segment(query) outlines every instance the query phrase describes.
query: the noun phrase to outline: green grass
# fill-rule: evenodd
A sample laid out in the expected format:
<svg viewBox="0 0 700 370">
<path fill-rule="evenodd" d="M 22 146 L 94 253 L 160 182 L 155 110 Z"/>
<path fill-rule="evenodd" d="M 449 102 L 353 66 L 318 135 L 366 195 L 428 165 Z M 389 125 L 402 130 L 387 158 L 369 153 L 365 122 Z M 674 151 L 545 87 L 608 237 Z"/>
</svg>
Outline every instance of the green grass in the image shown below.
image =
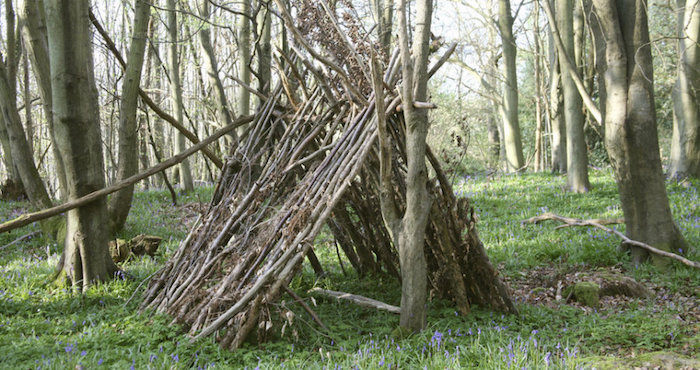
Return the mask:
<svg viewBox="0 0 700 370">
<path fill-rule="evenodd" d="M 123 266 L 133 278 L 102 284 L 79 296 L 46 282 L 54 267 L 58 247 L 39 236 L 0 251 L 0 368 L 8 368 L 118 368 L 270 368 L 387 368 L 391 365 L 403 368 L 587 368 L 595 355 L 626 357 L 646 352 L 667 351 L 698 357 L 700 345 L 698 324 L 690 325 L 679 319 L 688 314 L 686 306 L 639 300 L 613 310 L 584 311 L 574 306 L 561 304 L 553 308 L 518 303 L 519 315 L 503 315 L 476 307 L 468 317 L 458 316 L 449 302 L 435 301 L 429 302 L 429 328 L 422 333 L 401 339 L 392 337 L 399 316 L 305 293 L 314 286 L 360 294 L 398 305 L 401 286 L 389 276 L 357 277 L 346 259 L 344 276 L 329 235 L 322 233 L 317 240 L 317 253 L 328 275 L 318 280 L 308 264 L 289 286 L 304 298 L 330 330 L 324 333 L 294 300 L 286 295 L 268 309 L 275 325 L 264 342 L 252 340 L 235 353 L 223 350 L 210 338 L 191 343 L 180 326 L 173 325 L 168 317 L 150 312 L 139 315 L 138 308 L 147 278 L 160 267 L 188 232 L 183 208 L 170 206 L 167 192 L 153 191 L 137 194 L 133 209 L 121 238 L 129 238 L 141 233 L 164 237 L 161 256 L 132 260 Z M 699 295 L 700 272 L 675 264 L 665 273 L 647 265 L 635 270 L 624 254 L 617 251 L 618 240 L 599 231 L 583 228 L 554 229 L 555 223 L 521 226 L 520 221 L 547 211 L 578 218 L 602 218 L 621 217 L 616 188 L 608 171 L 592 171 L 593 190 L 588 194 L 571 194 L 562 190 L 565 178 L 544 174 L 463 178 L 455 188 L 458 194 L 470 197 L 479 217 L 478 229 L 493 261 L 509 279 L 521 279 L 532 268 L 551 268 L 564 273 L 618 265 L 635 279 L 664 287 L 671 295 Z M 668 184 L 673 213 L 690 245 L 700 246 L 700 214 L 698 196 L 700 184 L 696 181 L 686 185 Z M 0 222 L 20 214 L 26 203 L 0 203 Z M 34 225 L 0 235 L 0 247 L 36 229 Z M 201 189 L 180 202 L 207 202 L 213 190 Z M 687 258 L 700 261 L 700 250 L 689 251 Z"/>
</svg>

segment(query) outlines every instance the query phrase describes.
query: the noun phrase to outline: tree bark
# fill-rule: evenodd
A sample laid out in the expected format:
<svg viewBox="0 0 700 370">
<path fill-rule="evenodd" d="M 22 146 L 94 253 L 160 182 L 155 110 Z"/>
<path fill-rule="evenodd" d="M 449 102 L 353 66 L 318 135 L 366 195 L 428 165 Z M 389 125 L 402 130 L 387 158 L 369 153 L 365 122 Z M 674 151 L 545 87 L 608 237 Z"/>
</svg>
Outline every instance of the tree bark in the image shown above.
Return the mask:
<svg viewBox="0 0 700 370">
<path fill-rule="evenodd" d="M 99 121 L 99 109 L 93 69 L 92 42 L 89 17 L 89 1 L 85 0 L 66 2 L 45 1 L 50 65 L 53 107 L 56 144 L 64 162 L 67 181 L 67 198 L 72 200 L 105 187 L 103 171 L 103 155 Z M 118 270 L 111 258 L 108 248 L 109 233 L 108 226 L 106 198 L 101 197 L 91 203 L 67 212 L 64 271 L 71 285 L 81 291 L 96 282 L 111 279 Z"/>
<path fill-rule="evenodd" d="M 388 58 L 391 53 L 391 47 L 393 24 L 393 14 L 394 0 L 375 0 L 374 3 L 375 11 L 378 22 L 377 23 L 377 33 L 378 39 L 385 57 Z"/>
<path fill-rule="evenodd" d="M 498 24 L 501 36 L 503 53 L 505 77 L 503 96 L 502 114 L 505 148 L 507 170 L 510 172 L 523 171 L 525 165 L 522 147 L 521 135 L 518 118 L 518 90 L 517 81 L 516 58 L 517 49 L 512 31 L 513 18 L 511 14 L 510 0 L 499 0 L 499 11 Z"/>
<path fill-rule="evenodd" d="M 250 25 L 251 7 L 250 0 L 242 0 L 242 15 L 239 15 L 239 36 L 238 40 L 239 64 L 239 78 L 246 86 L 250 86 L 251 76 L 250 70 L 251 54 L 250 46 L 251 42 L 251 23 Z M 249 115 L 250 110 L 250 91 L 245 87 L 239 85 L 238 113 L 243 116 Z M 246 127 L 239 128 L 239 136 L 245 131 Z"/>
<path fill-rule="evenodd" d="M 403 69 L 402 96 L 402 104 L 406 128 L 407 173 L 406 177 L 406 208 L 401 223 L 399 238 L 399 253 L 402 281 L 402 290 L 400 324 L 402 328 L 412 331 L 419 331 L 425 328 L 426 323 L 427 275 L 426 261 L 424 253 L 425 235 L 431 201 L 426 188 L 427 178 L 427 169 L 425 164 L 426 140 L 428 129 L 428 117 L 426 109 L 416 109 L 413 105 L 413 101 L 427 101 L 427 65 L 428 61 L 430 29 L 432 17 L 432 0 L 421 0 L 417 2 L 416 25 L 414 36 L 412 54 L 409 48 L 406 0 L 401 0 L 399 4 L 399 36 Z"/>
<path fill-rule="evenodd" d="M 0 62 L 0 108 L 2 111 L 2 120 L 6 126 L 9 141 L 10 151 L 12 156 L 13 164 L 17 170 L 26 192 L 33 207 L 41 209 L 51 206 L 51 201 L 33 160 L 33 153 L 30 151 L 22 124 L 16 105 L 16 95 L 12 94 L 15 90 L 14 84 L 10 83 L 8 79 L 8 72 L 4 64 Z"/>
<path fill-rule="evenodd" d="M 540 13 L 539 2 L 535 0 L 534 16 L 533 25 L 534 29 L 533 33 L 534 39 L 534 53 L 533 57 L 534 71 L 535 95 L 535 127 L 536 125 L 535 135 L 534 172 L 541 172 L 544 168 L 544 142 L 543 137 L 544 125 L 542 111 L 542 98 L 544 95 L 542 79 L 542 60 L 540 42 L 541 44 L 540 22 L 539 17 Z"/>
<path fill-rule="evenodd" d="M 259 92 L 266 96 L 270 94 L 270 88 L 272 83 L 271 78 L 272 57 L 271 40 L 271 17 L 270 10 L 263 5 L 263 1 L 260 1 L 260 8 L 258 12 L 259 40 L 257 43 L 258 65 L 257 77 L 258 79 L 258 92 Z M 258 107 L 262 106 L 263 102 L 259 101 Z"/>
<path fill-rule="evenodd" d="M 18 7 L 23 41 L 26 52 L 30 59 L 42 102 L 51 142 L 57 142 L 54 136 L 53 121 L 52 94 L 47 30 L 44 9 L 41 1 L 21 0 Z M 58 178 L 60 191 L 59 198 L 66 199 L 67 182 L 62 158 L 56 145 L 52 146 L 55 164 L 55 173 Z"/>
<path fill-rule="evenodd" d="M 566 130 L 566 125 L 563 112 L 563 101 L 561 91 L 561 74 L 560 67 L 556 53 L 556 49 L 552 43 L 551 31 L 550 34 L 550 44 L 549 48 L 550 58 L 549 99 L 549 118 L 552 135 L 551 153 L 552 173 L 565 173 L 567 169 Z"/>
<path fill-rule="evenodd" d="M 117 174 L 117 181 L 130 177 L 138 172 L 138 157 L 139 153 L 138 140 L 137 110 L 138 104 L 138 92 L 140 84 L 145 52 L 147 28 L 150 16 L 150 3 L 145 0 L 135 0 L 132 38 L 124 80 L 122 87 L 121 102 L 119 117 L 119 155 Z M 108 204 L 110 223 L 112 233 L 116 233 L 124 227 L 132 202 L 134 186 L 132 185 L 119 191 L 113 195 Z"/>
<path fill-rule="evenodd" d="M 564 115 L 566 124 L 567 158 L 567 186 L 570 191 L 580 193 L 587 192 L 590 188 L 587 166 L 588 166 L 587 152 L 583 128 L 584 120 L 582 105 L 582 101 L 570 72 L 561 74 L 564 102 Z M 568 55 L 575 55 L 576 51 L 573 13 L 574 13 L 574 0 L 557 0 L 558 29 L 565 49 L 564 53 L 559 53 L 560 65 L 567 62 L 560 60 Z"/>
<path fill-rule="evenodd" d="M 605 54 L 607 68 L 604 77 L 606 93 L 605 107 L 606 146 L 614 169 L 626 225 L 626 233 L 630 238 L 667 251 L 685 251 L 687 244 L 673 220 L 666 192 L 659 151 L 653 89 L 653 71 L 645 3 L 641 0 L 614 1 L 610 0 L 593 0 L 594 6 L 606 45 Z M 648 252 L 643 249 L 632 247 L 633 262 L 638 265 L 647 258 Z"/>
<path fill-rule="evenodd" d="M 51 207 L 51 200 L 35 165 L 32 152 L 27 141 L 24 129 L 17 108 L 16 82 L 18 61 L 17 54 L 17 40 L 15 40 L 15 16 L 11 0 L 7 0 L 5 4 L 6 28 L 6 49 L 7 55 L 4 62 L 0 60 L 0 109 L 2 113 L 0 117 L 0 125 L 5 127 L 7 138 L 7 144 L 12 161 L 8 169 L 11 173 L 15 171 L 22 183 L 32 205 L 37 208 Z"/>
<path fill-rule="evenodd" d="M 170 90 L 173 112 L 175 117 L 178 122 L 183 122 L 184 117 L 183 112 L 182 89 L 180 77 L 180 69 L 178 47 L 178 30 L 177 7 L 175 0 L 167 0 L 168 18 L 168 35 L 170 44 L 168 50 L 168 59 L 170 78 Z M 180 185 L 184 192 L 190 192 L 194 190 L 193 180 L 188 159 L 186 159 L 178 165 Z M 185 136 L 178 132 L 175 136 L 175 141 L 174 150 L 179 153 L 185 150 Z"/>
<path fill-rule="evenodd" d="M 674 119 L 671 154 L 671 167 L 669 172 L 671 177 L 680 178 L 688 176 L 700 178 L 700 0 L 678 0 L 679 15 L 678 20 L 679 51 L 676 84 L 673 91 L 674 101 Z"/>
<path fill-rule="evenodd" d="M 16 168 L 13 164 L 12 153 L 9 135 L 7 131 L 5 120 L 0 115 L 0 148 L 2 148 L 3 155 L 2 160 L 8 174 L 8 179 L 17 184 L 21 184 L 21 180 Z M 13 8 L 11 0 L 5 1 L 6 35 L 5 39 L 7 47 L 7 54 L 6 58 L 8 66 L 12 67 L 15 49 L 13 46 L 15 44 L 14 37 L 14 24 L 15 20 Z M 11 73 L 8 73 L 8 82 L 14 83 L 14 79 L 12 79 Z M 14 89 L 10 93 L 14 93 Z"/>
</svg>

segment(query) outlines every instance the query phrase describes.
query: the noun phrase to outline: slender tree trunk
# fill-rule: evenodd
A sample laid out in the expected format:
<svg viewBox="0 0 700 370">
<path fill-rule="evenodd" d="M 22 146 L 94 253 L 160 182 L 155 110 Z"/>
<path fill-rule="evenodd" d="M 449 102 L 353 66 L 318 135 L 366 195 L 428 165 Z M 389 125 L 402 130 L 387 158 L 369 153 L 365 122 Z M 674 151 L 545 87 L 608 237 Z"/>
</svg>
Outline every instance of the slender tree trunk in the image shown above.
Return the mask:
<svg viewBox="0 0 700 370">
<path fill-rule="evenodd" d="M 673 91 L 674 101 L 674 121 L 672 143 L 670 176 L 677 178 L 688 176 L 699 178 L 700 174 L 700 0 L 677 0 L 679 11 L 678 19 L 679 53 L 676 84 Z"/>
<path fill-rule="evenodd" d="M 590 188 L 587 165 L 588 165 L 586 143 L 583 129 L 584 121 L 582 106 L 582 100 L 570 73 L 562 73 L 561 77 L 564 100 L 564 115 L 566 124 L 567 156 L 567 186 L 571 191 L 579 193 L 587 192 Z M 559 29 L 564 46 L 568 55 L 575 55 L 575 41 L 573 24 L 574 0 L 558 0 L 557 5 Z M 565 58 L 565 55 L 559 54 L 559 58 Z"/>
<path fill-rule="evenodd" d="M 45 1 L 48 34 L 55 136 L 57 145 L 64 162 L 68 182 L 67 195 L 69 201 L 105 187 L 103 171 L 103 156 L 100 129 L 97 93 L 93 71 L 92 42 L 89 17 L 89 0 L 77 0 L 66 2 Z M 81 291 L 96 282 L 111 279 L 118 270 L 110 256 L 108 248 L 109 235 L 106 199 L 102 197 L 91 203 L 67 212 L 64 271 L 71 285 Z"/>
<path fill-rule="evenodd" d="M 183 112 L 182 89 L 180 77 L 180 69 L 178 47 L 179 43 L 177 38 L 178 32 L 177 7 L 175 0 L 167 0 L 168 18 L 168 32 L 170 45 L 169 46 L 168 60 L 170 76 L 170 91 L 174 115 L 178 122 L 183 122 L 184 115 Z M 190 192 L 194 190 L 193 181 L 189 161 L 190 160 L 186 159 L 178 165 L 180 184 L 184 192 Z M 178 132 L 175 136 L 175 140 L 174 151 L 179 153 L 185 150 L 185 136 Z"/>
<path fill-rule="evenodd" d="M 205 23 L 199 33 L 199 36 L 203 54 L 204 66 L 208 82 L 214 94 L 217 117 L 220 125 L 229 125 L 233 120 L 234 114 L 228 102 L 222 81 L 219 76 L 218 65 L 214 47 L 211 42 L 210 26 Z M 199 0 L 197 4 L 199 13 L 202 18 L 207 19 L 210 17 L 210 9 L 209 0 Z M 234 141 L 237 135 L 233 131 Z"/>
<path fill-rule="evenodd" d="M 524 170 L 525 165 L 522 147 L 521 134 L 518 119 L 518 90 L 517 81 L 516 58 L 517 49 L 512 31 L 513 20 L 509 0 L 499 0 L 499 11 L 498 24 L 501 36 L 502 42 L 504 65 L 506 79 L 504 85 L 502 114 L 507 170 L 511 172 L 520 171 Z"/>
<path fill-rule="evenodd" d="M 12 153 L 9 135 L 7 131 L 5 120 L 0 115 L 0 146 L 2 149 L 3 154 L 2 161 L 8 173 L 8 179 L 13 181 L 16 185 L 21 185 L 21 180 L 18 172 L 13 163 Z M 11 66 L 14 59 L 14 48 L 11 46 L 14 45 L 14 29 L 13 25 L 15 20 L 13 8 L 11 0 L 7 0 L 5 4 L 6 32 L 6 45 L 8 45 L 8 52 L 6 57 L 8 66 Z M 11 79 L 12 75 L 7 77 Z"/>
<path fill-rule="evenodd" d="M 260 2 L 261 7 L 258 13 L 258 25 L 260 29 L 258 32 L 259 36 L 259 40 L 257 44 L 258 64 L 258 71 L 257 75 L 258 79 L 258 91 L 265 95 L 269 95 L 271 84 L 272 51 L 271 46 L 271 15 L 269 9 L 263 6 L 263 1 L 261 0 Z M 261 100 L 258 105 L 261 106 L 263 102 Z"/>
<path fill-rule="evenodd" d="M 135 0 L 134 10 L 135 8 L 132 30 L 132 38 L 124 80 L 122 87 L 121 102 L 119 114 L 119 156 L 117 174 L 117 181 L 125 179 L 137 173 L 138 169 L 138 157 L 139 153 L 137 116 L 138 100 L 138 92 L 140 85 L 145 52 L 147 30 L 150 14 L 150 3 L 145 0 Z M 132 185 L 115 193 L 110 200 L 108 205 L 110 220 L 111 230 L 114 234 L 123 228 L 130 210 L 133 196 L 134 185 Z"/>
<path fill-rule="evenodd" d="M 552 134 L 551 154 L 552 172 L 557 173 L 565 173 L 567 170 L 567 155 L 566 124 L 563 111 L 563 101 L 561 91 L 561 69 L 558 61 L 556 48 L 554 44 L 552 33 L 550 27 L 549 36 L 550 73 L 549 86 L 549 117 Z"/>
<path fill-rule="evenodd" d="M 534 172 L 541 172 L 544 168 L 544 149 L 543 132 L 544 125 L 542 111 L 542 98 L 544 95 L 542 89 L 542 70 L 540 40 L 541 42 L 539 18 L 540 13 L 539 2 L 535 0 L 534 19 L 534 59 L 535 101 L 535 114 L 536 128 L 535 137 Z"/>
<path fill-rule="evenodd" d="M 32 108 L 30 82 L 29 60 L 25 52 L 23 56 L 23 83 L 24 91 L 23 90 L 24 99 L 25 130 L 28 144 L 31 153 L 35 154 L 34 147 L 34 141 L 35 131 L 32 113 Z"/>
<path fill-rule="evenodd" d="M 0 60 L 0 104 L 1 116 L 7 135 L 7 142 L 12 161 L 9 171 L 16 170 L 32 205 L 36 208 L 46 208 L 52 206 L 50 198 L 33 160 L 33 154 L 26 139 L 25 132 L 17 108 L 16 82 L 17 74 L 17 43 L 15 39 L 15 17 L 12 2 L 8 0 L 5 4 L 6 25 L 7 29 L 6 40 L 7 55 L 4 63 Z"/>
<path fill-rule="evenodd" d="M 399 252 L 402 281 L 402 289 L 400 326 L 411 331 L 419 331 L 426 327 L 427 274 L 426 261 L 424 254 L 425 233 L 431 202 L 426 188 L 427 172 L 425 163 L 426 143 L 428 128 L 428 112 L 424 109 L 414 109 L 413 101 L 427 101 L 427 71 L 430 31 L 432 16 L 432 0 L 418 0 L 416 14 L 417 19 L 413 43 L 413 52 L 409 52 L 406 0 L 401 0 L 399 7 L 399 36 L 403 69 L 402 102 L 406 127 L 407 177 L 406 186 L 406 208 L 401 223 L 401 230 L 399 236 Z"/>
<path fill-rule="evenodd" d="M 394 0 L 375 0 L 374 3 L 376 16 L 378 20 L 377 25 L 377 31 L 378 39 L 385 57 L 389 57 L 391 53 L 393 24 L 393 14 Z"/>
<path fill-rule="evenodd" d="M 51 142 L 56 142 L 54 135 L 53 122 L 52 94 L 47 29 L 42 1 L 26 0 L 21 0 L 18 7 L 22 32 L 23 43 L 32 65 L 32 70 L 39 88 L 39 92 L 42 102 Z M 58 178 L 61 199 L 66 199 L 67 182 L 62 158 L 56 145 L 52 146 L 55 164 L 55 174 Z"/>
<path fill-rule="evenodd" d="M 239 15 L 239 35 L 238 39 L 239 65 L 239 77 L 242 82 L 250 87 L 251 75 L 250 67 L 251 61 L 251 52 L 250 48 L 251 42 L 251 24 L 250 20 L 251 12 L 251 7 L 250 0 L 242 0 L 242 15 Z M 238 111 L 241 116 L 249 115 L 250 111 L 250 92 L 246 87 L 239 87 Z M 241 135 L 245 130 L 247 125 L 241 127 L 238 131 Z"/>
<path fill-rule="evenodd" d="M 16 105 L 16 97 L 11 93 L 15 91 L 14 85 L 8 79 L 8 72 L 4 64 L 0 62 L 0 108 L 2 111 L 2 119 L 7 129 L 9 144 L 14 166 L 16 166 L 20 178 L 31 203 L 34 207 L 39 209 L 51 207 L 52 203 L 36 167 L 33 158 L 33 154 L 30 150 Z"/>
<path fill-rule="evenodd" d="M 614 169 L 626 225 L 626 233 L 631 239 L 643 242 L 663 250 L 677 252 L 686 249 L 687 244 L 673 221 L 664 182 L 658 144 L 653 88 L 653 71 L 645 2 L 641 0 L 614 1 L 610 0 L 593 0 L 594 6 L 606 45 L 605 54 L 607 68 L 604 77 L 607 93 L 605 103 L 606 146 Z M 649 253 L 639 248 L 632 248 L 633 261 L 637 264 L 645 260 Z"/>
</svg>

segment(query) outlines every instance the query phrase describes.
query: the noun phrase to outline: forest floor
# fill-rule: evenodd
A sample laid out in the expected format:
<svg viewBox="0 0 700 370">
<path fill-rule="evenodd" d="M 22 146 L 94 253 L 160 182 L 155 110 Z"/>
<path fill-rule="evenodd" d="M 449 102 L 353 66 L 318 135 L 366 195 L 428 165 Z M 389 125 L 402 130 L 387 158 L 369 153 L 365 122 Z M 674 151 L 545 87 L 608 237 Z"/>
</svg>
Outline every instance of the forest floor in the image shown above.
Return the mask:
<svg viewBox="0 0 700 370">
<path fill-rule="evenodd" d="M 398 324 L 398 316 L 308 293 L 314 286 L 363 295 L 398 306 L 401 288 L 396 280 L 384 275 L 358 277 L 345 258 L 338 259 L 332 237 L 323 231 L 316 241 L 316 252 L 327 274 L 318 279 L 308 264 L 289 286 L 309 304 L 330 330 L 322 330 L 291 297 L 285 296 L 269 308 L 274 324 L 265 338 L 253 339 L 237 352 L 223 351 L 211 338 L 191 343 L 183 330 L 164 315 L 137 312 L 147 279 L 167 260 L 212 195 L 210 187 L 178 199 L 180 205 L 172 206 L 166 191 L 137 192 L 133 209 L 120 238 L 128 239 L 142 233 L 164 238 L 158 256 L 128 260 L 122 266 L 131 278 L 102 284 L 79 296 L 54 283 L 47 283 L 61 248 L 39 235 L 8 246 L 12 241 L 39 229 L 35 224 L 0 236 L 0 368 L 213 368 L 519 368 L 700 368 L 700 271 L 675 263 L 662 271 L 650 263 L 634 268 L 626 254 L 617 250 L 619 239 L 596 229 L 570 227 L 557 230 L 554 221 L 524 226 L 520 221 L 547 212 L 578 218 L 622 218 L 615 185 L 609 170 L 591 172 L 592 191 L 584 195 L 564 192 L 565 177 L 542 174 L 461 177 L 454 182 L 457 195 L 470 197 L 479 219 L 478 230 L 492 260 L 512 288 L 519 315 L 504 315 L 476 307 L 469 316 L 458 316 L 450 302 L 434 300 L 429 303 L 428 328 L 422 333 L 405 338 L 393 338 L 392 332 Z M 557 288 L 611 273 L 633 279 L 652 290 L 651 298 L 604 297 L 595 309 L 565 298 L 557 300 Z M 685 252 L 688 259 L 700 261 L 700 181 L 667 184 L 674 217 L 693 250 Z M 0 223 L 26 212 L 26 202 L 0 202 Z M 612 226 L 624 232 L 624 224 Z"/>
</svg>

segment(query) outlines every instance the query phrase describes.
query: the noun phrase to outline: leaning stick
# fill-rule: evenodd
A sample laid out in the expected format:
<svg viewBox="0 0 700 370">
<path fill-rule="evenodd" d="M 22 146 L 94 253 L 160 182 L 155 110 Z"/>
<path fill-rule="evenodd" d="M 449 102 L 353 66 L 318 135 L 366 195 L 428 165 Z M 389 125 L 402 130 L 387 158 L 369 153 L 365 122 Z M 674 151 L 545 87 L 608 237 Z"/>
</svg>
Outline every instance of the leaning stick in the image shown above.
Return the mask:
<svg viewBox="0 0 700 370">
<path fill-rule="evenodd" d="M 311 293 L 315 293 L 340 300 L 341 299 L 347 300 L 360 306 L 369 308 L 373 308 L 387 311 L 391 313 L 400 314 L 400 308 L 374 299 L 358 295 L 342 292 L 322 289 L 320 288 L 314 288 L 309 291 Z"/>
<path fill-rule="evenodd" d="M 61 205 L 39 211 L 22 215 L 12 220 L 0 224 L 0 233 L 12 230 L 40 220 L 45 219 L 81 206 L 133 184 L 179 163 L 191 155 L 207 146 L 229 132 L 253 120 L 253 116 L 246 116 L 238 119 L 231 124 L 219 130 L 204 140 L 195 145 L 163 162 L 156 165 L 141 173 L 118 182 L 109 187 L 90 193 L 84 196 L 68 202 Z"/>
<path fill-rule="evenodd" d="M 312 318 L 316 323 L 326 331 L 330 331 L 327 326 L 323 323 L 315 312 L 300 298 L 292 289 L 285 285 L 282 285 L 282 287 L 296 302 L 300 304 L 303 308 Z"/>
<path fill-rule="evenodd" d="M 633 240 L 617 230 L 606 227 L 594 220 L 584 220 L 564 217 L 548 212 L 547 213 L 527 219 L 521 222 L 523 224 L 528 223 L 532 223 L 536 224 L 542 221 L 549 220 L 554 220 L 562 222 L 570 226 L 589 226 L 598 228 L 610 234 L 616 235 L 622 239 L 624 244 L 626 244 L 642 248 L 650 252 L 676 260 L 688 266 L 696 268 L 700 268 L 700 262 L 690 260 L 676 254 L 661 250 L 645 243 Z"/>
</svg>

